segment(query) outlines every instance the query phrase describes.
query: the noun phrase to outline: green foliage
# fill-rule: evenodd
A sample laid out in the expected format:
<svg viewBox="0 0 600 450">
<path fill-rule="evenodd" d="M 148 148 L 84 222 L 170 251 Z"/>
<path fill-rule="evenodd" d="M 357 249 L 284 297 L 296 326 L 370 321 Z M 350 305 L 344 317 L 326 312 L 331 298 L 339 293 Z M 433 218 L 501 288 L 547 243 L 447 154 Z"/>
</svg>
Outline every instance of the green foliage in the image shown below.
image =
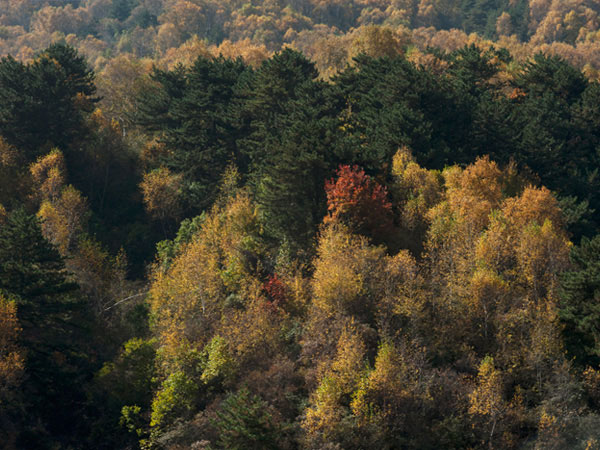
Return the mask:
<svg viewBox="0 0 600 450">
<path fill-rule="evenodd" d="M 598 181 L 595 170 L 598 164 L 598 155 L 596 149 L 599 143 L 597 132 L 592 130 L 589 103 L 594 98 L 598 98 L 598 88 L 595 83 L 589 83 L 581 73 L 561 58 L 538 54 L 524 66 L 523 70 L 512 83 L 526 94 L 516 98 L 514 108 L 515 120 L 511 129 L 518 130 L 517 153 L 511 156 L 521 163 L 526 165 L 539 175 L 543 184 L 564 196 L 575 196 L 581 201 L 588 201 L 591 209 L 596 210 L 600 206 L 598 193 Z M 505 161 L 509 154 L 499 155 Z M 598 219 L 594 218 L 597 227 Z"/>
<path fill-rule="evenodd" d="M 90 403 L 96 406 L 97 411 L 90 420 L 95 420 L 89 440 L 91 442 L 102 440 L 102 448 L 121 448 L 132 444 L 136 444 L 147 428 L 147 421 L 154 392 L 157 386 L 156 380 L 155 353 L 156 339 L 145 340 L 134 337 L 125 343 L 118 354 L 112 361 L 106 362 L 98 372 L 89 388 Z"/>
<path fill-rule="evenodd" d="M 90 374 L 89 362 L 85 354 L 89 342 L 86 330 L 91 322 L 85 303 L 78 298 L 77 286 L 68 280 L 63 261 L 58 252 L 42 235 L 38 219 L 19 209 L 10 214 L 0 229 L 0 291 L 17 301 L 19 322 L 23 328 L 19 344 L 27 351 L 25 363 L 27 377 L 22 387 L 26 400 L 24 407 L 31 419 L 22 427 L 21 446 L 42 447 L 52 441 L 53 437 L 43 436 L 47 432 L 54 437 L 64 435 L 72 437 L 77 425 L 75 417 L 81 414 L 81 405 L 83 401 L 82 383 Z M 43 424 L 41 429 L 34 424 L 39 421 Z"/>
<path fill-rule="evenodd" d="M 574 266 L 573 270 L 564 273 L 562 277 L 562 296 L 559 316 L 564 326 L 563 334 L 569 356 L 574 358 L 574 363 L 583 367 L 588 365 L 597 366 L 600 362 L 600 235 L 591 239 L 583 238 L 579 247 L 573 247 L 571 254 L 571 259 Z"/>
<path fill-rule="evenodd" d="M 150 426 L 156 428 L 162 428 L 170 424 L 178 417 L 183 417 L 192 412 L 197 401 L 197 396 L 199 392 L 199 388 L 196 382 L 188 377 L 186 373 L 182 371 L 178 371 L 169 375 L 163 382 L 152 403 L 152 408 Z"/>
<path fill-rule="evenodd" d="M 245 92 L 248 97 L 241 114 L 250 119 L 250 134 L 241 144 L 250 161 L 250 179 L 266 225 L 266 232 L 279 243 L 288 242 L 294 247 L 305 244 L 316 229 L 316 225 L 325 214 L 324 180 L 335 166 L 339 122 L 336 117 L 341 106 L 340 102 L 329 97 L 325 84 L 315 81 L 317 72 L 313 64 L 298 52 L 286 49 L 263 63 Z"/>
<path fill-rule="evenodd" d="M 176 172 L 185 174 L 183 197 L 190 212 L 199 213 L 215 200 L 217 193 L 215 187 L 228 164 L 244 165 L 236 142 L 242 132 L 241 125 L 235 119 L 235 110 L 238 100 L 237 85 L 250 69 L 240 59 L 235 60 L 199 57 L 191 68 L 178 67 L 172 72 L 166 72 L 156 69 L 152 75 L 156 84 L 151 96 L 148 92 L 142 92 L 138 101 L 141 112 L 140 123 L 149 129 L 157 131 L 160 140 L 170 151 L 160 159 L 160 164 Z"/>
<path fill-rule="evenodd" d="M 235 362 L 229 350 L 226 340 L 218 336 L 214 336 L 204 349 L 206 356 L 206 361 L 203 367 L 201 379 L 206 384 L 213 384 L 217 382 L 225 383 L 233 377 L 235 370 Z"/>
<path fill-rule="evenodd" d="M 47 152 L 50 148 L 58 147 L 69 153 L 74 142 L 86 131 L 84 121 L 85 113 L 89 113 L 93 104 L 98 100 L 93 97 L 95 90 L 93 82 L 94 74 L 87 66 L 84 58 L 78 55 L 74 48 L 60 44 L 53 44 L 41 53 L 30 64 L 23 64 L 10 57 L 4 57 L 0 62 L 0 134 L 10 143 L 24 152 L 28 161 L 32 161 L 38 156 Z M 38 125 L 42 123 L 46 125 L 42 130 Z"/>
<path fill-rule="evenodd" d="M 163 270 L 167 270 L 178 253 L 183 249 L 184 245 L 192 241 L 193 237 L 200 229 L 206 217 L 205 213 L 202 214 L 191 219 L 184 219 L 180 224 L 180 226 L 176 236 L 173 240 L 165 240 L 157 243 L 157 256 L 160 264 Z"/>
<path fill-rule="evenodd" d="M 153 388 L 153 381 L 155 374 L 155 357 L 156 351 L 154 347 L 157 343 L 154 339 L 146 341 L 139 338 L 133 338 L 125 343 L 121 352 L 115 361 L 106 363 L 98 373 L 98 380 L 104 388 L 104 394 L 108 396 L 121 407 L 125 405 L 136 405 L 146 409 L 150 406 Z"/>
<path fill-rule="evenodd" d="M 143 421 L 140 417 L 141 408 L 138 406 L 123 406 L 121 413 L 121 417 L 119 421 L 119 425 L 126 427 L 129 432 L 135 434 L 140 438 L 143 434 Z"/>
<path fill-rule="evenodd" d="M 218 418 L 214 423 L 219 433 L 219 446 L 224 449 L 238 450 L 247 449 L 278 449 L 282 431 L 280 427 L 274 422 L 269 410 L 269 405 L 257 396 L 252 395 L 245 387 L 236 393 L 229 394 L 221 405 L 220 410 L 217 414 Z"/>
</svg>

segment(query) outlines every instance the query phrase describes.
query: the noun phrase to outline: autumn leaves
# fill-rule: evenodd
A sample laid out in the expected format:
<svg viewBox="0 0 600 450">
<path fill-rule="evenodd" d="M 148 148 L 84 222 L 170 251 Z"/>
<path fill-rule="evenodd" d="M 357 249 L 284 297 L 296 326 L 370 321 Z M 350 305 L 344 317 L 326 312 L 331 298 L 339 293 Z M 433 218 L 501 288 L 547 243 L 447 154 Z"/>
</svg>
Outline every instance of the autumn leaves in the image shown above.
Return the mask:
<svg viewBox="0 0 600 450">
<path fill-rule="evenodd" d="M 392 182 L 385 188 L 358 167 L 342 166 L 326 185 L 328 212 L 320 229 L 314 258 L 304 266 L 283 257 L 273 266 L 268 265 L 268 247 L 262 232 L 260 212 L 244 189 L 210 212 L 167 269 L 157 264 L 150 296 L 154 329 L 157 333 L 162 384 L 155 397 L 152 429 L 162 429 L 178 417 L 190 417 L 197 406 L 189 402 L 186 411 L 178 409 L 176 397 L 164 404 L 179 376 L 181 390 L 191 381 L 211 380 L 212 385 L 185 391 L 211 411 L 218 407 L 219 391 L 258 383 L 249 374 L 258 367 L 277 372 L 287 360 L 304 379 L 280 387 L 285 390 L 300 382 L 310 392 L 307 406 L 279 420 L 294 420 L 293 414 L 301 414 L 299 437 L 308 449 L 337 444 L 349 449 L 375 442 L 384 447 L 403 441 L 407 446 L 455 439 L 455 445 L 509 446 L 523 438 L 518 430 L 535 418 L 534 410 L 526 411 L 522 401 L 542 405 L 555 377 L 564 373 L 565 359 L 557 319 L 559 274 L 568 267 L 569 243 L 557 201 L 547 189 L 529 186 L 511 165 L 503 169 L 486 157 L 463 169 L 455 165 L 440 172 L 420 168 L 405 148 L 395 155 Z M 406 233 L 422 237 L 416 252 L 391 250 L 403 241 L 395 236 Z M 297 323 L 302 329 L 291 345 L 285 335 Z"/>
</svg>

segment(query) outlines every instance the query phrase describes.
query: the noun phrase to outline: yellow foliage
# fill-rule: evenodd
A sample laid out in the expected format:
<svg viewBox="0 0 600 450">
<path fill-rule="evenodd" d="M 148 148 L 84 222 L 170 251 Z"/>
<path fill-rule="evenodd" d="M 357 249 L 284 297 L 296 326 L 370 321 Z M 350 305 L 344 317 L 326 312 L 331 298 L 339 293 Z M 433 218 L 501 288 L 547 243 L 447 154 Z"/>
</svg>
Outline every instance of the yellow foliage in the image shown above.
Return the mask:
<svg viewBox="0 0 600 450">
<path fill-rule="evenodd" d="M 181 187 L 181 175 L 176 174 L 172 174 L 168 168 L 162 167 L 143 175 L 143 180 L 140 185 L 142 192 L 145 206 L 148 212 L 154 217 L 161 220 L 177 217 L 180 211 L 180 205 L 179 194 Z"/>
<path fill-rule="evenodd" d="M 490 219 L 490 223 L 487 229 L 479 238 L 476 244 L 475 253 L 476 263 L 499 273 L 505 274 L 514 267 L 515 254 L 514 239 L 509 232 L 508 226 L 502 214 L 493 213 Z"/>
<path fill-rule="evenodd" d="M 0 167 L 14 167 L 18 162 L 19 158 L 19 154 L 17 149 L 13 146 L 9 144 L 0 136 Z"/>
<path fill-rule="evenodd" d="M 386 56 L 391 57 L 397 56 L 403 53 L 404 47 L 403 37 L 389 28 L 372 25 L 369 26 L 364 26 L 357 30 L 358 37 L 351 44 L 349 52 L 349 60 L 360 54 L 365 54 L 377 58 Z"/>
<path fill-rule="evenodd" d="M 46 200 L 42 202 L 38 215 L 42 222 L 42 231 L 45 237 L 52 243 L 57 246 L 62 255 L 75 248 L 79 236 L 84 230 L 88 215 L 87 200 L 72 186 L 68 186 L 63 188 L 59 196 L 54 201 Z"/>
<path fill-rule="evenodd" d="M 355 390 L 359 383 L 367 366 L 365 361 L 366 349 L 365 345 L 356 329 L 351 325 L 342 332 L 337 345 L 337 355 L 321 380 L 319 386 L 311 398 L 311 405 L 307 410 L 305 419 L 301 425 L 309 436 L 319 434 L 327 438 L 340 433 L 340 423 L 347 405 L 343 399 Z"/>
<path fill-rule="evenodd" d="M 251 306 L 251 300 L 258 298 L 259 284 L 253 274 L 256 269 L 245 255 L 260 251 L 255 237 L 259 232 L 257 212 L 247 193 L 242 191 L 222 209 L 217 207 L 209 213 L 191 242 L 184 246 L 166 273 L 158 266 L 154 272 L 149 298 L 154 327 L 160 338 L 163 359 L 167 364 L 174 359 L 182 345 L 202 348 L 221 325 L 221 317 L 225 308 L 225 301 L 232 293 L 244 304 L 248 305 L 247 320 L 258 321 L 257 326 L 266 320 Z M 234 352 L 248 352 L 248 347 L 259 345 L 260 336 L 250 337 L 245 341 L 226 326 L 222 329 Z M 246 318 L 229 316 L 231 326 L 239 327 L 239 321 Z M 259 325 L 257 333 L 263 333 Z"/>
<path fill-rule="evenodd" d="M 370 245 L 367 238 L 349 233 L 342 225 L 333 224 L 322 229 L 318 247 L 318 257 L 315 263 L 315 270 L 313 278 L 314 304 L 321 309 L 329 312 L 358 313 L 369 308 L 373 299 L 369 294 L 371 286 L 370 282 L 376 274 L 380 272 L 384 254 L 384 249 Z"/>
<path fill-rule="evenodd" d="M 238 364 L 246 368 L 257 368 L 270 360 L 281 348 L 282 343 L 280 335 L 280 331 L 283 317 L 271 310 L 265 300 L 258 297 L 258 291 L 252 299 L 248 299 L 245 310 L 233 310 L 229 313 L 223 314 L 218 332 L 226 338 Z M 260 289 L 257 284 L 256 291 Z"/>
<path fill-rule="evenodd" d="M 172 24 L 164 24 L 159 29 L 157 44 L 160 48 L 164 48 L 163 56 L 160 61 L 160 65 L 172 71 L 179 63 L 185 66 L 191 66 L 198 57 L 210 57 L 212 56 L 207 47 L 206 43 L 196 35 L 192 36 L 178 47 L 181 37 L 180 30 L 176 29 Z"/>
<path fill-rule="evenodd" d="M 409 229 L 417 229 L 419 226 L 424 227 L 427 222 L 427 211 L 440 201 L 441 195 L 441 184 L 438 172 L 424 169 L 419 166 L 414 160 L 413 156 L 407 148 L 401 148 L 394 156 L 392 166 L 392 173 L 395 178 L 395 184 L 393 188 L 395 196 L 400 203 L 402 225 Z"/>
<path fill-rule="evenodd" d="M 405 170 L 409 163 L 414 163 L 416 161 L 411 151 L 407 146 L 402 146 L 394 155 L 392 161 L 392 175 L 397 178 L 402 178 Z"/>
<path fill-rule="evenodd" d="M 420 325 L 425 316 L 425 312 L 428 295 L 424 287 L 424 279 L 420 276 L 416 260 L 406 249 L 391 257 L 385 257 L 385 264 L 378 282 L 378 295 L 382 298 L 378 301 L 377 318 L 381 335 L 394 335 L 396 326 L 393 321 L 399 316 L 409 319 L 414 327 Z"/>
<path fill-rule="evenodd" d="M 525 355 L 528 365 L 535 370 L 539 389 L 543 389 L 543 382 L 552 371 L 554 365 L 561 361 L 564 353 L 556 304 L 550 300 L 546 302 L 537 304 L 533 310 L 533 318 L 530 333 L 530 340 L 529 345 L 522 351 Z"/>
<path fill-rule="evenodd" d="M 373 369 L 364 375 L 357 389 L 353 394 L 353 398 L 350 406 L 360 426 L 372 424 L 380 427 L 384 430 L 397 429 L 401 430 L 409 424 L 412 412 L 416 407 L 434 400 L 427 391 L 423 365 L 423 349 L 407 345 L 401 347 L 390 342 L 384 342 L 379 347 Z"/>
<path fill-rule="evenodd" d="M 527 225 L 534 222 L 539 225 L 543 225 L 546 220 L 550 220 L 557 230 L 564 228 L 564 220 L 557 200 L 547 188 L 535 188 L 530 186 L 526 188 L 521 195 L 517 197 L 507 198 L 502 205 L 502 211 L 508 223 L 518 231 Z"/>
<path fill-rule="evenodd" d="M 497 421 L 501 415 L 506 411 L 507 405 L 503 398 L 502 374 L 494 365 L 494 359 L 491 357 L 486 357 L 480 364 L 478 371 L 475 388 L 469 396 L 469 413 L 488 417 L 492 421 Z"/>
<path fill-rule="evenodd" d="M 491 211 L 498 206 L 502 198 L 502 183 L 503 175 L 495 163 L 487 157 L 477 159 L 475 163 L 469 166 L 462 172 L 456 169 L 448 169 L 444 171 L 446 182 L 448 203 L 468 229 L 469 233 L 479 233 L 488 223 L 488 217 Z"/>
<path fill-rule="evenodd" d="M 0 402 L 1 404 L 6 390 L 17 384 L 24 369 L 24 360 L 17 345 L 17 340 L 21 331 L 17 316 L 17 310 L 15 302 L 11 301 L 0 295 Z"/>
<path fill-rule="evenodd" d="M 37 197 L 41 200 L 53 201 L 58 197 L 66 181 L 66 169 L 64 157 L 61 151 L 57 149 L 53 149 L 49 154 L 41 157 L 34 163 L 31 164 L 29 168 L 37 191 Z"/>
<path fill-rule="evenodd" d="M 252 42 L 249 38 L 247 38 L 234 42 L 225 39 L 220 45 L 209 48 L 214 57 L 221 55 L 226 58 L 234 59 L 238 57 L 242 58 L 246 64 L 256 68 L 271 56 L 271 52 L 268 51 L 264 44 L 257 44 Z"/>
<path fill-rule="evenodd" d="M 302 427 L 308 436 L 320 434 L 326 439 L 333 437 L 343 417 L 344 410 L 339 405 L 341 394 L 340 389 L 335 378 L 331 377 L 325 377 L 313 395 L 312 402 L 313 406 L 307 409 L 305 418 L 302 423 Z"/>
<path fill-rule="evenodd" d="M 505 302 L 505 298 L 509 291 L 507 284 L 500 278 L 496 272 L 484 268 L 480 268 L 475 271 L 470 281 L 469 289 L 465 300 L 469 308 L 468 312 L 474 316 L 482 322 L 483 334 L 486 339 L 488 336 L 489 325 L 496 309 L 502 310 L 506 307 Z"/>
<path fill-rule="evenodd" d="M 555 288 L 558 281 L 558 274 L 567 269 L 569 265 L 569 256 L 571 244 L 564 235 L 564 231 L 557 229 L 550 220 L 544 220 L 542 227 L 534 223 L 521 231 L 516 249 L 519 271 L 530 287 L 533 298 L 539 299 L 545 296 Z"/>
<path fill-rule="evenodd" d="M 363 369 L 366 352 L 366 347 L 358 332 L 350 327 L 344 330 L 338 341 L 337 348 L 337 355 L 330 367 L 329 373 L 336 378 L 339 387 L 343 393 L 347 393 L 351 392 L 358 382 Z"/>
</svg>

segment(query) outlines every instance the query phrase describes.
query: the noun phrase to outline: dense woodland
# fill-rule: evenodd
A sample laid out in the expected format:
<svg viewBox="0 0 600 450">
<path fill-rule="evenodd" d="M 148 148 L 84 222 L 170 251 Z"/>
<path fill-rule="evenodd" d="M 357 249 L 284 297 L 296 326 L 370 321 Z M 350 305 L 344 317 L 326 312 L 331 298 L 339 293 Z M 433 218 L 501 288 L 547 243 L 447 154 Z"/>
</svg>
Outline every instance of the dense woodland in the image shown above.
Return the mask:
<svg viewBox="0 0 600 450">
<path fill-rule="evenodd" d="M 248 63 L 256 65 L 276 51 L 288 46 L 300 50 L 315 62 L 322 76 L 329 77 L 362 51 L 376 56 L 391 55 L 407 47 L 415 60 L 431 45 L 451 52 L 473 42 L 486 47 L 494 41 L 511 52 L 516 59 L 523 61 L 539 51 L 562 56 L 594 78 L 598 77 L 600 65 L 599 3 L 593 0 L 257 0 L 250 1 L 227 0 L 0 0 L 0 54 L 11 54 L 22 60 L 30 60 L 51 42 L 63 40 L 86 55 L 92 68 L 98 73 L 110 76 L 113 70 L 123 71 L 123 65 L 137 59 L 150 60 L 167 67 L 180 61 L 191 63 L 200 52 L 229 56 L 242 55 Z"/>
<path fill-rule="evenodd" d="M 600 449 L 600 86 L 597 80 L 598 5 L 591 1 L 348 1 L 240 2 L 148 0 L 0 1 L 0 112 L 0 447 L 8 449 L 586 449 Z"/>
</svg>

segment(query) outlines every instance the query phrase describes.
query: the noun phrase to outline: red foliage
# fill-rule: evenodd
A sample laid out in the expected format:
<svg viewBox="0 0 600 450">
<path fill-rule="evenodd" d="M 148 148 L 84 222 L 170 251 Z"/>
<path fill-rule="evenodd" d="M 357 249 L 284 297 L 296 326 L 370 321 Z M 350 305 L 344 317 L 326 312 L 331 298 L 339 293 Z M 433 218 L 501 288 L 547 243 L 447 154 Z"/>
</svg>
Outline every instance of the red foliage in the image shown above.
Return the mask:
<svg viewBox="0 0 600 450">
<path fill-rule="evenodd" d="M 287 291 L 287 287 L 279 278 L 276 273 L 268 277 L 269 278 L 267 282 L 263 285 L 263 288 L 267 294 L 272 306 L 279 308 L 283 306 L 286 302 L 288 292 Z"/>
<path fill-rule="evenodd" d="M 365 174 L 364 170 L 357 166 L 340 165 L 337 174 L 337 179 L 327 180 L 325 184 L 329 214 L 324 218 L 325 223 L 339 221 L 347 225 L 355 232 L 367 234 L 373 237 L 388 230 L 392 224 L 392 206 L 388 199 L 386 188 L 382 186 Z"/>
</svg>

